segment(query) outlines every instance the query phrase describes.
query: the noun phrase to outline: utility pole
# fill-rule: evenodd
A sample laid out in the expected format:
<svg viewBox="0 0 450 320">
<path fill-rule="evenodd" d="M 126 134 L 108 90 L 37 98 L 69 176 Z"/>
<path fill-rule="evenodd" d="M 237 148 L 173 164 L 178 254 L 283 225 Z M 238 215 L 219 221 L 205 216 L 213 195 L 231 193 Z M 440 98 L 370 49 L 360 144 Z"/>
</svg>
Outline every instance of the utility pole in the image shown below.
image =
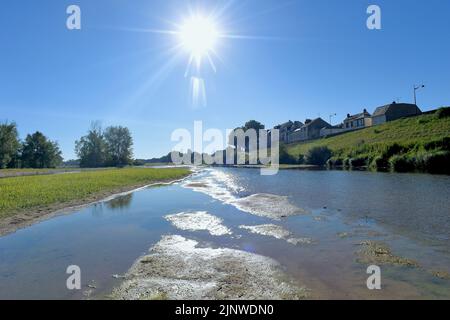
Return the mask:
<svg viewBox="0 0 450 320">
<path fill-rule="evenodd" d="M 417 107 L 417 98 L 416 91 L 420 89 L 425 88 L 425 85 L 418 86 L 414 85 L 414 103 Z"/>
</svg>

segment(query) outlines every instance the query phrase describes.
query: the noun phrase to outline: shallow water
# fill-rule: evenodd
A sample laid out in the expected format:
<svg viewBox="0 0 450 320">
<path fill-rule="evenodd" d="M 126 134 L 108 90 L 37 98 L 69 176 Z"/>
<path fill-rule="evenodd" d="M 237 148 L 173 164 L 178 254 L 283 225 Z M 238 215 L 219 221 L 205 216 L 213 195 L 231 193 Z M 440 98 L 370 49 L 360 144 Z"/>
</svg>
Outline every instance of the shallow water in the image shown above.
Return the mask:
<svg viewBox="0 0 450 320">
<path fill-rule="evenodd" d="M 149 188 L 37 224 L 0 239 L 0 299 L 55 299 L 103 298 L 122 281 L 112 276 L 124 274 L 138 257 L 142 256 L 165 235 L 179 235 L 199 242 L 205 247 L 225 247 L 242 250 L 270 257 L 281 263 L 286 272 L 310 289 L 312 298 L 361 298 L 366 299 L 427 298 L 450 298 L 450 281 L 433 276 L 431 272 L 437 270 L 450 272 L 450 203 L 447 198 L 450 193 L 450 177 L 414 174 L 399 174 L 335 171 L 281 171 L 277 176 L 260 176 L 258 169 L 205 169 L 188 180 L 174 185 Z M 357 262 L 358 243 L 368 240 L 380 241 L 387 244 L 396 255 L 416 260 L 421 268 L 382 266 L 382 291 L 369 291 L 366 286 L 366 266 Z M 232 232 L 214 236 L 207 230 L 179 229 L 164 217 L 175 214 L 205 212 L 220 219 L 222 225 Z M 258 226 L 275 224 L 290 233 L 289 237 L 311 239 L 311 243 L 290 244 L 286 238 L 254 233 L 239 226 Z M 69 291 L 66 287 L 66 267 L 77 264 L 81 268 L 83 289 L 79 291 Z M 272 217 L 266 212 L 282 212 L 285 207 L 288 215 Z M 248 202 L 240 200 L 248 197 L 253 200 Z"/>
</svg>

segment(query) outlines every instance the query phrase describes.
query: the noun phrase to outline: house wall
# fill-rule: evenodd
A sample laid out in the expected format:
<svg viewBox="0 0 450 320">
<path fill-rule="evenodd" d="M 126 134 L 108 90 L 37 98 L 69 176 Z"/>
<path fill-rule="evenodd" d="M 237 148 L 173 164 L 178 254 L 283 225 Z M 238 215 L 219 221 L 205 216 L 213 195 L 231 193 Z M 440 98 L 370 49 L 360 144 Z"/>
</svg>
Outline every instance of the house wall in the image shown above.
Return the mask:
<svg viewBox="0 0 450 320">
<path fill-rule="evenodd" d="M 372 117 L 372 125 L 374 126 L 379 125 L 385 123 L 386 123 L 387 119 L 386 121 L 386 117 L 385 115 L 382 115 L 378 116 Z"/>
<path fill-rule="evenodd" d="M 407 117 L 419 115 L 421 114 L 420 108 L 419 110 L 415 105 L 403 105 L 399 104 L 394 107 L 392 107 L 387 111 L 386 116 L 386 121 L 392 121 L 406 117 Z"/>
</svg>

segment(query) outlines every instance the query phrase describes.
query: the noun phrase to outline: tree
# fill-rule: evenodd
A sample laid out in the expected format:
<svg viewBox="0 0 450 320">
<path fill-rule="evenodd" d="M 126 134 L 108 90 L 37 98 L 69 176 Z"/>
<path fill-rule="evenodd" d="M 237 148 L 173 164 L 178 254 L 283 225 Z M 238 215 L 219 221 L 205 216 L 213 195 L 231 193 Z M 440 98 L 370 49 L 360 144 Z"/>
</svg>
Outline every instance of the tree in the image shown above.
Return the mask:
<svg viewBox="0 0 450 320">
<path fill-rule="evenodd" d="M 80 160 L 80 167 L 101 167 L 105 166 L 106 160 L 106 144 L 102 129 L 98 122 L 92 122 L 91 127 L 86 136 L 81 137 L 81 139 L 75 142 L 75 151 Z"/>
<path fill-rule="evenodd" d="M 107 165 L 118 166 L 123 166 L 131 164 L 133 160 L 133 150 L 132 152 L 133 140 L 131 134 L 128 128 L 120 126 L 111 126 L 106 129 L 104 134 L 106 146 L 107 160 Z"/>
<path fill-rule="evenodd" d="M 324 166 L 327 162 L 333 155 L 332 151 L 327 147 L 325 146 L 319 146 L 311 148 L 307 153 L 306 156 L 306 160 L 307 164 L 314 165 Z"/>
<path fill-rule="evenodd" d="M 61 152 L 57 143 L 49 140 L 45 135 L 38 131 L 31 135 L 27 135 L 24 144 L 23 142 L 22 153 L 21 158 L 23 167 L 36 168 L 54 168 L 62 163 L 62 159 Z"/>
<path fill-rule="evenodd" d="M 15 123 L 5 123 L 0 125 L 0 169 L 5 169 L 3 168 L 14 166 L 15 159 L 18 159 L 18 156 L 20 147 L 20 143 L 18 138 L 18 134 L 17 127 Z"/>
</svg>

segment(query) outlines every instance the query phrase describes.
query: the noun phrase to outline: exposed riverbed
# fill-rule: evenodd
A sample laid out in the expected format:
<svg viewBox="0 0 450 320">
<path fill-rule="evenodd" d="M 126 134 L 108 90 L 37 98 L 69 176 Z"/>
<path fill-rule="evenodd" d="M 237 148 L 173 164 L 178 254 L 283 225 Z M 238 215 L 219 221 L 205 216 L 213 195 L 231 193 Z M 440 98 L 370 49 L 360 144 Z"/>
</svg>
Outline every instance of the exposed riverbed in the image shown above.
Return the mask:
<svg viewBox="0 0 450 320">
<path fill-rule="evenodd" d="M 413 174 L 391 174 L 363 172 L 319 171 L 281 171 L 277 176 L 260 176 L 257 169 L 220 168 L 202 170 L 187 180 L 173 185 L 144 189 L 78 210 L 69 215 L 56 217 L 0 238 L 0 298 L 36 299 L 131 298 L 142 299 L 215 298 L 277 298 L 281 299 L 330 298 L 394 299 L 399 298 L 450 298 L 450 204 L 447 198 L 450 193 L 450 177 Z M 366 269 L 373 263 L 382 268 L 382 291 L 369 291 L 366 286 Z M 66 287 L 66 267 L 77 264 L 82 270 L 82 291 L 69 291 Z"/>
</svg>

